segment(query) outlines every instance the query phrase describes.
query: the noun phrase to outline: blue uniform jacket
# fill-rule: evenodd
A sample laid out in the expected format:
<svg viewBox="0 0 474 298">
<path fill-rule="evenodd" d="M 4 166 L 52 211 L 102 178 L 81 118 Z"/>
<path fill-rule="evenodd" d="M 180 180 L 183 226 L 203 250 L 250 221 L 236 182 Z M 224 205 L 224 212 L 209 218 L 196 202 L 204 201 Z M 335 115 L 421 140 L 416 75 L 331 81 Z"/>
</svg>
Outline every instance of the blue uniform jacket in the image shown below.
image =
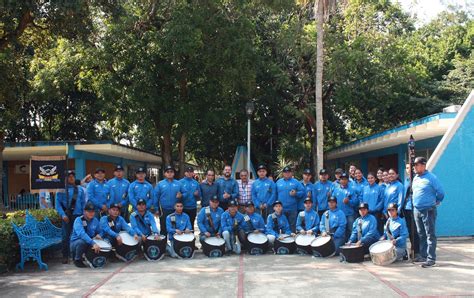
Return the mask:
<svg viewBox="0 0 474 298">
<path fill-rule="evenodd" d="M 313 210 L 309 211 L 309 212 L 305 210 L 300 212 L 299 213 L 297 217 L 296 228 L 297 233 L 298 232 L 302 230 L 303 230 L 307 231 L 312 230 L 314 235 L 318 232 L 319 228 L 319 220 L 320 222 L 319 216 L 317 212 Z M 303 221 L 303 217 L 304 219 L 304 226 L 302 225 Z"/>
<path fill-rule="evenodd" d="M 242 226 L 243 230 L 247 233 L 252 232 L 256 230 L 258 230 L 263 233 L 264 231 L 265 233 L 265 224 L 262 216 L 255 212 L 254 213 L 250 215 L 246 214 L 244 216 L 244 221 L 242 222 Z"/>
<path fill-rule="evenodd" d="M 337 199 L 337 205 L 339 209 L 343 211 L 346 216 L 354 215 L 355 213 L 354 208 L 359 204 L 359 200 L 355 190 L 348 184 L 345 188 L 340 185 L 333 190 L 332 195 L 334 197 Z M 349 198 L 349 202 L 346 204 L 343 202 L 346 197 Z"/>
<path fill-rule="evenodd" d="M 361 228 L 361 242 L 364 243 L 369 240 L 376 241 L 380 238 L 377 228 L 377 220 L 372 214 L 368 214 L 364 217 L 359 217 L 354 221 L 352 229 L 352 233 L 350 237 L 350 242 L 355 244 L 358 240 L 358 232 L 360 226 Z"/>
<path fill-rule="evenodd" d="M 387 221 L 387 223 L 384 228 L 384 239 L 388 240 L 392 240 L 392 238 L 396 240 L 396 247 L 401 248 L 406 248 L 406 242 L 408 235 L 408 231 L 405 219 L 403 218 L 397 217 L 396 219 L 390 218 Z M 391 231 L 392 237 L 391 239 L 389 236 L 387 230 L 387 225 L 389 228 L 390 233 Z"/>
<path fill-rule="evenodd" d="M 107 208 L 110 208 L 110 205 L 114 203 L 121 204 L 121 206 L 127 206 L 129 202 L 128 195 L 128 191 L 130 183 L 127 179 L 121 178 L 123 179 L 113 178 L 106 183 L 108 184 L 110 191 L 110 197 Z"/>
<path fill-rule="evenodd" d="M 134 230 L 137 235 L 142 236 L 149 236 L 153 234 L 159 234 L 159 230 L 158 230 L 155 219 L 152 213 L 148 211 L 145 211 L 144 215 L 142 216 L 137 210 L 130 215 L 130 221 L 132 229 Z"/>
<path fill-rule="evenodd" d="M 272 235 L 276 237 L 280 237 L 280 234 L 285 234 L 290 235 L 291 231 L 290 226 L 288 220 L 284 214 L 277 215 L 275 212 L 267 216 L 267 221 L 266 225 L 265 232 L 268 235 Z M 278 225 L 276 228 L 274 225 L 274 218 L 276 217 Z"/>
<path fill-rule="evenodd" d="M 232 200 L 236 200 L 239 196 L 239 192 L 238 185 L 237 181 L 235 179 L 231 178 L 227 180 L 222 177 L 216 181 L 216 182 L 218 186 L 218 198 L 220 202 L 226 202 L 226 203 L 232 199 Z M 231 197 L 225 200 L 223 196 L 225 192 L 231 195 Z"/>
<path fill-rule="evenodd" d="M 258 179 L 254 181 L 252 185 L 251 194 L 252 200 L 256 208 L 260 208 L 261 204 L 267 204 L 267 206 L 271 206 L 275 200 L 276 196 L 276 185 L 273 181 L 266 177 L 263 179 Z"/>
<path fill-rule="evenodd" d="M 303 180 L 300 181 L 304 189 L 304 192 L 302 196 L 298 198 L 297 205 L 297 210 L 301 211 L 305 209 L 304 204 L 304 200 L 308 197 L 312 198 L 313 184 L 314 183 L 309 182 L 306 184 L 305 185 Z"/>
<path fill-rule="evenodd" d="M 412 196 L 408 194 L 408 197 L 407 194 L 408 189 L 410 186 L 410 179 L 411 178 L 407 177 L 404 182 L 404 186 L 405 200 L 404 198 L 405 204 L 405 210 L 412 210 Z"/>
<path fill-rule="evenodd" d="M 419 210 L 423 210 L 427 209 L 436 205 L 436 202 L 440 202 L 444 199 L 445 193 L 439 181 L 435 175 L 428 171 L 424 171 L 426 172 L 421 175 L 415 175 L 413 182 L 413 204 L 415 208 Z"/>
<path fill-rule="evenodd" d="M 105 237 L 111 238 L 115 239 L 119 234 L 119 232 L 124 231 L 128 232 L 133 237 L 136 233 L 126 222 L 122 216 L 118 216 L 115 220 L 110 220 L 109 222 L 109 216 L 102 216 L 100 220 L 101 229 L 102 229 Z"/>
<path fill-rule="evenodd" d="M 321 233 L 325 232 L 329 234 L 333 234 L 333 238 L 343 238 L 345 235 L 346 224 L 347 222 L 344 212 L 338 209 L 333 210 L 328 210 L 325 212 L 320 220 L 320 229 Z M 327 229 L 326 224 L 327 219 L 328 223 L 329 230 Z"/>
<path fill-rule="evenodd" d="M 174 213 L 173 213 L 167 216 L 166 221 L 166 226 L 168 234 L 168 239 L 173 239 L 173 235 L 176 233 L 176 229 L 183 231 L 187 230 L 192 230 L 192 226 L 191 225 L 189 216 L 184 212 L 180 214 Z M 173 221 L 173 217 L 174 219 L 174 224 Z"/>
<path fill-rule="evenodd" d="M 197 207 L 197 200 L 201 197 L 201 193 L 200 189 L 199 184 L 196 180 L 191 178 L 186 177 L 180 180 L 179 180 L 183 187 L 185 191 L 182 198 L 184 209 L 196 209 Z M 193 194 L 197 189 L 198 193 L 197 197 Z"/>
<path fill-rule="evenodd" d="M 81 216 L 76 218 L 73 225 L 73 229 L 70 240 L 71 243 L 79 239 L 83 240 L 90 245 L 94 244 L 93 238 L 97 235 L 103 236 L 103 232 L 98 219 L 94 217 L 89 221 L 85 219 L 85 216 Z"/>
<path fill-rule="evenodd" d="M 222 232 L 227 231 L 231 233 L 235 231 L 239 231 L 242 227 L 242 222 L 244 221 L 244 217 L 243 216 L 240 212 L 236 212 L 236 213 L 233 218 L 228 210 L 224 212 L 223 213 L 221 219 Z"/>
<path fill-rule="evenodd" d="M 297 211 L 297 204 L 299 198 L 305 195 L 305 191 L 303 185 L 297 180 L 293 178 L 286 180 L 284 178 L 280 178 L 276 183 L 277 193 L 277 200 L 282 201 L 283 211 Z M 296 194 L 293 196 L 289 195 L 291 190 L 295 190 Z"/>
<path fill-rule="evenodd" d="M 214 196 L 218 197 L 218 186 L 216 182 L 215 181 L 211 184 L 210 184 L 205 180 L 200 184 L 201 198 L 201 206 L 204 207 L 209 206 L 210 199 L 214 197 Z"/>
<path fill-rule="evenodd" d="M 404 200 L 404 186 L 398 180 L 394 180 L 396 181 L 392 182 L 385 188 L 384 193 L 384 200 L 383 213 L 386 214 L 387 210 L 388 204 L 392 203 L 396 203 L 398 206 L 398 211 L 400 215 L 402 204 Z"/>
<path fill-rule="evenodd" d="M 183 186 L 178 180 L 174 179 L 170 181 L 168 179 L 164 179 L 157 184 L 154 191 L 155 202 L 154 204 L 157 209 L 160 207 L 165 210 L 173 210 L 174 206 L 178 199 L 176 198 L 177 192 L 181 192 L 184 198 L 186 194 Z"/>
<path fill-rule="evenodd" d="M 367 184 L 363 189 L 361 202 L 367 203 L 369 206 L 369 212 L 372 213 L 377 212 L 381 212 L 383 208 L 384 200 L 384 190 L 377 184 L 375 183 L 371 185 Z"/>
<path fill-rule="evenodd" d="M 135 180 L 135 181 L 131 183 L 128 189 L 128 196 L 129 202 L 132 206 L 134 211 L 135 209 L 136 211 L 136 205 L 139 199 L 143 199 L 146 201 L 147 209 L 149 209 L 153 206 L 154 202 L 153 191 L 153 187 L 150 183 L 146 181 L 142 182 Z"/>
<path fill-rule="evenodd" d="M 224 210 L 219 207 L 215 210 L 214 210 L 209 206 L 201 209 L 197 217 L 197 223 L 201 234 L 208 232 L 212 235 L 214 235 L 217 233 L 222 234 L 222 229 L 221 220 Z M 214 229 L 212 228 L 208 219 L 208 213 L 211 218 L 213 223 Z"/>
<path fill-rule="evenodd" d="M 104 205 L 108 206 L 109 195 L 110 193 L 110 189 L 106 182 L 107 181 L 105 181 L 101 183 L 94 179 L 88 184 L 87 189 L 87 193 L 88 201 L 91 201 L 94 205 L 96 209 L 97 210 L 103 209 L 102 208 L 103 204 Z"/>
<path fill-rule="evenodd" d="M 85 193 L 83 188 L 79 186 L 74 186 L 68 185 L 67 187 L 68 197 L 65 192 L 58 192 L 56 196 L 55 204 L 55 208 L 62 219 L 66 214 L 64 210 L 68 210 L 71 206 L 74 193 L 74 188 L 77 187 L 77 196 L 74 210 L 73 211 L 73 215 L 79 216 L 83 214 L 83 210 L 85 205 Z"/>
<path fill-rule="evenodd" d="M 328 193 L 330 197 L 331 190 L 333 183 L 329 181 L 324 182 L 318 181 L 313 186 L 312 196 L 313 204 L 313 208 L 316 210 L 320 211 L 327 210 L 328 208 Z"/>
</svg>

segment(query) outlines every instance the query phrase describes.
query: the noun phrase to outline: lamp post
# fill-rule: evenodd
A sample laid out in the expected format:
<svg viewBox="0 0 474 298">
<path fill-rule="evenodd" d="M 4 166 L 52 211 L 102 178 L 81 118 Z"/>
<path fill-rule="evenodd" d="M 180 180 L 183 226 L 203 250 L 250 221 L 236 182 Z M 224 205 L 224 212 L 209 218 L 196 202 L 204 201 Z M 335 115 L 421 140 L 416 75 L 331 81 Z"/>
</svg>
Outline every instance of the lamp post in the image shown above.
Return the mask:
<svg viewBox="0 0 474 298">
<path fill-rule="evenodd" d="M 247 139 L 247 169 L 251 174 L 250 164 L 251 144 L 251 118 L 253 114 L 254 110 L 254 103 L 252 102 L 247 102 L 246 107 L 246 113 L 248 120 Z M 251 178 L 250 174 L 249 173 L 249 178 Z"/>
</svg>

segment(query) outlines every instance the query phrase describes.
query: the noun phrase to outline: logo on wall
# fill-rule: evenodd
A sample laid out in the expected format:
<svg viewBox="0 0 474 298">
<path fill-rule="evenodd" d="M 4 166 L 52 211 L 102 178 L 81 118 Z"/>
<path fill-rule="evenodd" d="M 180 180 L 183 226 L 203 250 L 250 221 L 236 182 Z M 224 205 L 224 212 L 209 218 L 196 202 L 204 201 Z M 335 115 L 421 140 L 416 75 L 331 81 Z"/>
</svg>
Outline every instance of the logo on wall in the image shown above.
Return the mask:
<svg viewBox="0 0 474 298">
<path fill-rule="evenodd" d="M 48 181 L 57 181 L 59 176 L 57 170 L 57 166 L 53 165 L 45 165 L 39 167 L 39 172 L 37 180 Z"/>
<path fill-rule="evenodd" d="M 44 189 L 52 191 L 65 188 L 65 178 L 66 160 L 65 156 L 32 156 L 30 162 L 30 174 L 31 192 L 33 193 L 37 192 L 41 189 Z"/>
</svg>

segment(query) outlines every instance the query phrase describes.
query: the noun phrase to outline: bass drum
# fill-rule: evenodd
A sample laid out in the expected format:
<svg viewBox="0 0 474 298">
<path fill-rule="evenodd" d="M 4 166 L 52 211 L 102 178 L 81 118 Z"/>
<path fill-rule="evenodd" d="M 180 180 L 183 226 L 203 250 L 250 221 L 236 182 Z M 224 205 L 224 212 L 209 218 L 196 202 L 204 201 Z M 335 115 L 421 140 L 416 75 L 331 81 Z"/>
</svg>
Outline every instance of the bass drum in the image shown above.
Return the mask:
<svg viewBox="0 0 474 298">
<path fill-rule="evenodd" d="M 341 247 L 341 253 L 340 251 L 341 258 L 341 262 L 354 263 L 359 263 L 364 261 L 364 247 L 362 246 L 346 245 L 342 246 Z"/>
<path fill-rule="evenodd" d="M 336 251 L 335 244 L 333 238 L 330 236 L 322 236 L 315 238 L 311 244 L 311 245 L 313 256 L 318 257 L 330 257 L 334 255 Z"/>
<path fill-rule="evenodd" d="M 225 240 L 221 238 L 213 237 L 207 237 L 202 243 L 203 254 L 209 257 L 221 257 L 224 255 L 225 251 Z"/>
<path fill-rule="evenodd" d="M 252 232 L 247 235 L 248 249 L 249 254 L 252 255 L 261 255 L 266 253 L 268 249 L 268 239 L 265 234 Z"/>
<path fill-rule="evenodd" d="M 388 265 L 394 262 L 397 258 L 397 253 L 395 247 L 390 240 L 383 240 L 373 244 L 369 247 L 369 251 L 371 259 L 374 264 L 383 266 Z"/>
<path fill-rule="evenodd" d="M 147 240 L 143 242 L 143 250 L 145 257 L 148 261 L 155 261 L 160 260 L 164 257 L 166 249 L 166 237 L 162 236 L 163 235 L 158 235 L 158 239 L 155 239 L 155 235 L 151 235 L 147 237 Z"/>
<path fill-rule="evenodd" d="M 173 239 L 174 237 L 174 242 L 173 247 L 176 253 L 179 257 L 184 258 L 191 258 L 194 256 L 194 252 L 196 248 L 195 245 L 195 239 L 194 234 L 191 233 L 187 234 L 183 233 L 182 235 L 174 234 Z"/>
<path fill-rule="evenodd" d="M 312 251 L 311 244 L 316 237 L 313 235 L 308 235 L 298 234 L 300 235 L 296 236 L 295 241 L 297 249 L 296 250 L 298 254 L 304 255 L 308 254 L 311 255 Z"/>
<path fill-rule="evenodd" d="M 92 248 L 92 247 L 86 251 L 85 256 L 85 261 L 89 267 L 94 268 L 102 268 L 107 262 L 107 257 L 110 253 L 112 249 L 112 247 L 110 243 L 106 241 L 102 240 L 98 240 L 94 239 L 94 242 L 100 246 L 100 251 L 99 253 L 95 253 L 95 252 Z"/>
<path fill-rule="evenodd" d="M 122 239 L 122 245 L 118 245 L 115 249 L 115 253 L 117 258 L 125 262 L 127 262 L 131 261 L 136 258 L 138 251 L 140 244 L 139 246 L 139 241 L 137 240 L 127 232 L 123 231 L 122 230 L 119 234 L 119 235 Z"/>
<path fill-rule="evenodd" d="M 288 254 L 293 254 L 296 250 L 296 245 L 294 237 L 284 234 L 280 234 L 280 237 L 278 238 L 275 239 L 274 248 L 274 253 L 277 254 L 281 255 Z M 282 239 L 278 239 L 281 237 Z"/>
</svg>

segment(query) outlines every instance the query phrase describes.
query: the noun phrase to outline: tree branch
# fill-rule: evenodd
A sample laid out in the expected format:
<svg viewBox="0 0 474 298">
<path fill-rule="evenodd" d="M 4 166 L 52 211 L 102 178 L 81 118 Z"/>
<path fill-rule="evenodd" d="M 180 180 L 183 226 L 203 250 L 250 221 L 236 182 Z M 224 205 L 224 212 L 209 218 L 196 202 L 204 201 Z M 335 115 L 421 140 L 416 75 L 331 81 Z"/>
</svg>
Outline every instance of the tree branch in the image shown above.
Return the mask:
<svg viewBox="0 0 474 298">
<path fill-rule="evenodd" d="M 28 10 L 23 13 L 23 14 L 20 20 L 16 29 L 9 33 L 3 36 L 0 40 L 0 51 L 3 51 L 9 44 L 12 41 L 19 38 L 23 33 L 29 25 L 34 24 L 33 22 L 34 18 L 32 13 Z"/>
</svg>

